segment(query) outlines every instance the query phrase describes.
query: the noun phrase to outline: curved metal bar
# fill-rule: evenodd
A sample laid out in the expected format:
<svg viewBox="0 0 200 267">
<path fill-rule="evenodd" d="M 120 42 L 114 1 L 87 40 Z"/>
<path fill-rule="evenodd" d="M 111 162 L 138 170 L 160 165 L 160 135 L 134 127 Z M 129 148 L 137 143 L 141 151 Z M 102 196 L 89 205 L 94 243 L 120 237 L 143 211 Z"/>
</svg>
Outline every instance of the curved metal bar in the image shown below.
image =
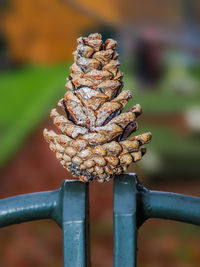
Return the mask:
<svg viewBox="0 0 200 267">
<path fill-rule="evenodd" d="M 166 192 L 158 191 L 150 191 L 143 188 L 143 190 L 139 192 L 138 196 L 138 200 L 139 204 L 138 209 L 139 225 L 141 225 L 146 219 L 151 218 L 159 218 L 173 220 L 180 221 L 197 225 L 200 225 L 200 198 L 186 195 Z"/>
<path fill-rule="evenodd" d="M 54 191 L 50 191 L 34 193 L 20 195 L 3 199 L 0 200 L 0 227 L 2 227 L 10 225 L 27 221 L 42 219 L 53 218 L 60 226 L 61 224 L 60 216 L 58 216 L 58 212 L 57 208 L 59 205 L 59 198 L 60 190 L 56 190 Z"/>
<path fill-rule="evenodd" d="M 20 195 L 0 200 L 0 227 L 2 227 L 22 222 L 50 218 L 57 222 L 58 225 L 62 228 L 63 236 L 63 250 L 64 266 L 72 267 L 90 267 L 90 261 L 89 228 L 89 188 L 88 184 L 77 181 L 64 180 L 60 189 L 53 191 L 40 192 L 36 193 Z"/>
<path fill-rule="evenodd" d="M 151 191 L 145 188 L 138 180 L 136 174 L 125 174 L 115 177 L 114 182 L 114 242 L 115 240 L 114 249 L 114 267 L 121 266 L 136 266 L 137 230 L 148 218 L 159 218 L 180 221 L 193 224 L 200 225 L 200 198 L 180 194 L 157 191 Z"/>
</svg>

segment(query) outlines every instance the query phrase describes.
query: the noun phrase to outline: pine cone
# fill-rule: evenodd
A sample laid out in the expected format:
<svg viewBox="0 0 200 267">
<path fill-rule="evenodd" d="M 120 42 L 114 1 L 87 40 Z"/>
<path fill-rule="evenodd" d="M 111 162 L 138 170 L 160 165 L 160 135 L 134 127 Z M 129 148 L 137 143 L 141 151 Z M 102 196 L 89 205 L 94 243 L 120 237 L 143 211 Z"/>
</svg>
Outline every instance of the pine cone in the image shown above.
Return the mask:
<svg viewBox="0 0 200 267">
<path fill-rule="evenodd" d="M 127 140 L 130 134 L 138 129 L 136 117 L 141 114 L 141 106 L 137 104 L 125 113 L 121 113 L 131 96 L 130 91 L 122 91 L 123 83 L 122 81 L 123 73 L 118 70 L 119 65 L 118 56 L 115 50 L 117 42 L 112 39 L 108 39 L 103 43 L 101 35 L 97 33 L 88 35 L 88 37 L 79 37 L 77 50 L 73 53 L 75 62 L 70 68 L 71 74 L 66 85 L 67 91 L 63 98 L 59 101 L 58 106 L 62 107 L 66 113 L 66 117 L 58 113 L 56 109 L 52 110 L 50 116 L 53 120 L 54 125 L 58 127 L 62 134 L 57 134 L 53 131 L 44 130 L 44 137 L 46 141 L 50 143 L 50 149 L 56 153 L 56 157 L 65 168 L 81 180 L 87 182 L 97 178 L 99 182 L 107 181 L 115 174 L 120 174 L 126 171 L 128 166 L 133 162 L 139 161 L 147 150 L 142 146 L 149 142 L 151 138 L 150 132 L 139 135 Z"/>
</svg>

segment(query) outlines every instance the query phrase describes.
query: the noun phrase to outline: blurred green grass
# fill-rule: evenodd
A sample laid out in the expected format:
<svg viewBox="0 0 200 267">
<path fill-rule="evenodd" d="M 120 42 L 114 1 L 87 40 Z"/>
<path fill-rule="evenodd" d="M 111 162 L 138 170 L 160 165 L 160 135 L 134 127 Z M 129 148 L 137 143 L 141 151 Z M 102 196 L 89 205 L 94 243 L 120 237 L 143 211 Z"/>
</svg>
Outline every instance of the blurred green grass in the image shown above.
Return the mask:
<svg viewBox="0 0 200 267">
<path fill-rule="evenodd" d="M 200 89 L 197 94 L 191 95 L 178 94 L 177 92 L 170 92 L 162 90 L 145 92 L 141 92 L 137 90 L 136 89 L 134 94 L 133 92 L 133 99 L 134 103 L 140 103 L 143 108 L 144 113 L 158 113 L 156 114 L 169 113 L 182 112 L 186 109 L 190 107 L 195 105 L 199 105 L 200 95 Z M 127 105 L 129 106 L 127 107 L 131 107 L 131 103 Z"/>
<path fill-rule="evenodd" d="M 149 131 L 152 133 L 152 139 L 146 150 L 150 151 L 145 155 L 145 159 L 137 164 L 150 176 L 148 177 L 156 178 L 163 177 L 164 174 L 168 177 L 180 177 L 198 177 L 200 172 L 199 163 L 200 154 L 199 143 L 200 142 L 199 135 L 189 128 L 185 129 L 187 126 L 185 119 L 186 112 L 194 107 L 200 108 L 200 67 L 197 63 L 196 67 L 180 70 L 180 68 L 169 71 L 158 85 L 153 88 L 141 88 L 137 82 L 133 72 L 122 65 L 122 69 L 125 73 L 124 78 L 124 88 L 130 90 L 133 96 L 132 100 L 127 104 L 126 109 L 127 111 L 133 104 L 140 103 L 144 114 L 139 117 L 139 127 L 137 134 Z"/>
<path fill-rule="evenodd" d="M 170 178 L 174 178 L 174 174 L 177 178 L 186 178 L 190 177 L 192 178 L 199 177 L 200 170 L 199 165 L 200 152 L 199 145 L 199 139 L 194 136 L 190 135 L 186 136 L 181 136 L 177 133 L 167 127 L 151 125 L 152 124 L 146 124 L 145 127 L 140 128 L 137 133 L 142 133 L 147 131 L 151 131 L 152 135 L 152 139 L 147 148 L 147 153 L 144 160 L 136 164 L 144 169 L 142 170 L 145 172 L 153 179 L 162 179 L 164 176 Z M 156 154 L 156 162 L 152 162 L 152 158 L 154 158 L 154 154 Z M 148 164 L 147 169 L 146 167 L 147 163 Z M 153 166 L 148 166 L 151 164 Z"/>
<path fill-rule="evenodd" d="M 167 127 L 153 126 L 149 124 L 148 124 L 138 130 L 137 134 L 142 133 L 149 130 L 152 132 L 152 136 L 153 136 L 151 143 L 148 144 L 149 149 L 154 149 L 158 150 L 163 154 L 170 155 L 173 153 L 174 158 L 175 157 L 179 157 L 181 155 L 186 155 L 187 153 L 191 155 L 193 154 L 193 157 L 197 157 L 200 156 L 199 141 L 199 140 L 195 138 L 191 138 L 190 136 L 180 136 L 176 133 L 175 133 Z"/>
<path fill-rule="evenodd" d="M 193 92 L 189 92 L 179 91 L 175 88 L 176 84 L 175 78 L 167 74 L 159 84 L 155 88 L 151 88 L 143 90 L 141 89 L 133 72 L 130 72 L 130 67 L 128 70 L 123 64 L 121 70 L 125 73 L 124 76 L 124 90 L 131 90 L 133 98 L 126 106 L 126 110 L 130 108 L 133 104 L 140 103 L 143 109 L 144 113 L 171 114 L 175 113 L 184 112 L 188 108 L 195 106 L 200 106 L 200 66 L 197 65 L 196 68 L 188 69 L 187 72 L 188 77 L 190 77 L 192 81 L 195 80 L 198 88 Z M 181 76 L 180 79 L 179 84 L 181 84 Z M 184 79 L 183 82 L 182 86 L 184 86 Z"/>
<path fill-rule="evenodd" d="M 25 138 L 41 121 L 48 112 L 51 105 L 57 100 L 59 100 L 59 96 L 65 92 L 65 79 L 69 74 L 69 66 L 57 65 L 59 66 L 29 66 L 7 72 L 1 73 L 0 78 L 1 91 L 0 104 L 0 166 L 2 166 L 20 146 Z"/>
</svg>

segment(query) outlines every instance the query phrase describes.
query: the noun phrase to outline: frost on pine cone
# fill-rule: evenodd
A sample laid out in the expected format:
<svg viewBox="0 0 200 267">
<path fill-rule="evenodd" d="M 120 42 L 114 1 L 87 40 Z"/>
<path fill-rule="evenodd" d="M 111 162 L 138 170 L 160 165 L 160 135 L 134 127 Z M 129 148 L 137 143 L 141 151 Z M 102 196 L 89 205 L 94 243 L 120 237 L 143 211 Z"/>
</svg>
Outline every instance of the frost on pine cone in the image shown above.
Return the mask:
<svg viewBox="0 0 200 267">
<path fill-rule="evenodd" d="M 141 114 L 141 107 L 139 103 L 124 113 L 121 113 L 131 96 L 130 91 L 122 91 L 123 83 L 122 81 L 123 73 L 118 70 L 119 65 L 118 56 L 115 50 L 117 42 L 112 39 L 108 39 L 103 43 L 101 35 L 97 33 L 88 36 L 78 38 L 78 46 L 74 54 L 75 63 L 70 68 L 71 74 L 66 85 L 67 91 L 63 98 L 59 101 L 58 106 L 63 108 L 66 113 L 66 117 L 62 115 L 55 109 L 52 110 L 50 116 L 53 120 L 54 125 L 58 127 L 62 134 L 57 134 L 53 131 L 44 130 L 44 137 L 46 141 L 50 143 L 50 149 L 55 152 L 57 158 L 63 166 L 75 176 L 86 182 L 97 178 L 99 182 L 108 181 L 115 174 L 120 174 L 126 171 L 128 166 L 133 162 L 139 161 L 147 150 L 142 146 L 151 140 L 151 133 L 146 133 L 127 139 L 137 128 L 136 117 Z"/>
</svg>

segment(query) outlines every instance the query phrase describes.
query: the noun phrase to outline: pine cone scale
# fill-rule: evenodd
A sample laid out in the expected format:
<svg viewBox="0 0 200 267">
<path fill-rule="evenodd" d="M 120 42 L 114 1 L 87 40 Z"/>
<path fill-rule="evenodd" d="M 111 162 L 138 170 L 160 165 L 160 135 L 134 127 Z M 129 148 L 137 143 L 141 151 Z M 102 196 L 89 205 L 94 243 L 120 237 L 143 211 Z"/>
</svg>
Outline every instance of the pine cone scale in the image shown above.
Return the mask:
<svg viewBox="0 0 200 267">
<path fill-rule="evenodd" d="M 100 182 L 107 181 L 115 174 L 119 174 L 127 170 L 127 167 L 133 162 L 140 160 L 146 151 L 143 145 L 148 143 L 151 138 L 151 133 L 147 133 L 127 139 L 131 133 L 137 130 L 136 118 L 141 114 L 141 107 L 137 104 L 127 112 L 121 113 L 131 97 L 130 91 L 122 91 L 123 85 L 122 79 L 123 74 L 119 69 L 120 64 L 117 59 L 118 55 L 115 50 L 117 42 L 108 38 L 104 44 L 100 34 L 95 33 L 88 36 L 78 38 L 78 45 L 77 50 L 73 53 L 75 62 L 70 68 L 71 74 L 65 86 L 68 90 L 63 99 L 59 101 L 58 105 L 64 109 L 66 117 L 62 115 L 55 109 L 52 110 L 50 115 L 54 124 L 63 134 L 58 134 L 53 131 L 44 130 L 44 138 L 50 145 L 50 149 L 55 152 L 57 158 L 63 166 L 75 176 L 86 182 L 96 179 Z"/>
</svg>

